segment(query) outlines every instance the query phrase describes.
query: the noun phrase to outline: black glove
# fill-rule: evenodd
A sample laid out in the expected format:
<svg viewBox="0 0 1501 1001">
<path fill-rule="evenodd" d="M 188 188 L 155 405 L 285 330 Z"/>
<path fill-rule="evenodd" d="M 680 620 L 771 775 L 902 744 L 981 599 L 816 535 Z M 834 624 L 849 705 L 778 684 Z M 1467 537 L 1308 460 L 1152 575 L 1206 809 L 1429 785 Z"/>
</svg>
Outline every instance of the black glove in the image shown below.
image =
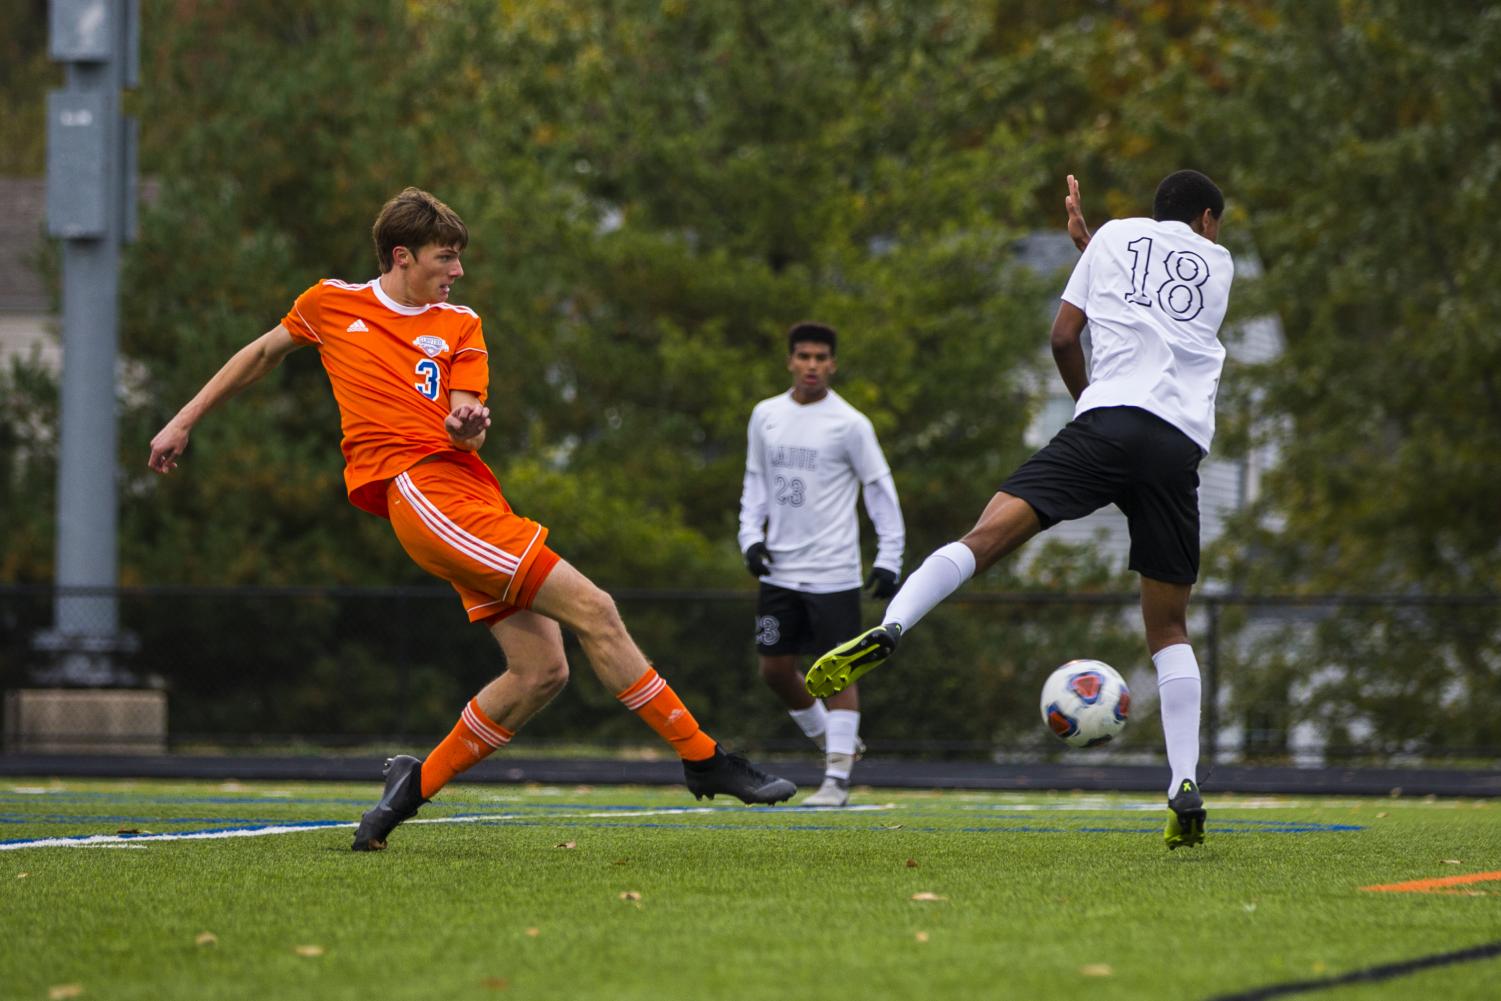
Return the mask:
<svg viewBox="0 0 1501 1001">
<path fill-rule="evenodd" d="M 743 555 L 748 571 L 757 578 L 770 574 L 770 565 L 773 561 L 770 553 L 764 542 L 757 542 L 750 546 Z"/>
<path fill-rule="evenodd" d="M 876 567 L 871 572 L 865 583 L 865 587 L 872 598 L 882 600 L 888 599 L 896 594 L 898 578 L 896 573 L 888 569 Z"/>
</svg>

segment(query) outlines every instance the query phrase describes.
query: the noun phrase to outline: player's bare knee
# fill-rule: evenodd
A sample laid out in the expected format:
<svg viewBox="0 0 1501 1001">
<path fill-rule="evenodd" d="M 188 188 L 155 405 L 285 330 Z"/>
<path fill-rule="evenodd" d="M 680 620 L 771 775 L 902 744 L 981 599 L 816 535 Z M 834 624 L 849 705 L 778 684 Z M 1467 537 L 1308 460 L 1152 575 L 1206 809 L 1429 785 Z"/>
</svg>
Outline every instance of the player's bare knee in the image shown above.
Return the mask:
<svg viewBox="0 0 1501 1001">
<path fill-rule="evenodd" d="M 567 684 L 570 676 L 569 666 L 566 660 L 560 657 L 555 661 L 548 662 L 539 672 L 534 684 L 537 691 L 550 699 L 560 693 Z"/>
</svg>

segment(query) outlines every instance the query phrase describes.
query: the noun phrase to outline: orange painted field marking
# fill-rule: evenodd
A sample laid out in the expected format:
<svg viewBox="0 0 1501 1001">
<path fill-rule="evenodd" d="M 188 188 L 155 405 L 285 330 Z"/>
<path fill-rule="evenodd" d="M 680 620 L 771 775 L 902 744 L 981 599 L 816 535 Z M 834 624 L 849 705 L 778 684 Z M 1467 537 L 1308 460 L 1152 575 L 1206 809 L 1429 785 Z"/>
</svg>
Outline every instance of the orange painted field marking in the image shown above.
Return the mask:
<svg viewBox="0 0 1501 1001">
<path fill-rule="evenodd" d="M 1361 887 L 1363 891 L 1379 892 L 1458 893 L 1465 892 L 1450 890 L 1446 888 L 1488 881 L 1501 881 L 1501 871 L 1496 871 L 1441 878 L 1416 880 L 1399 883 Z"/>
</svg>

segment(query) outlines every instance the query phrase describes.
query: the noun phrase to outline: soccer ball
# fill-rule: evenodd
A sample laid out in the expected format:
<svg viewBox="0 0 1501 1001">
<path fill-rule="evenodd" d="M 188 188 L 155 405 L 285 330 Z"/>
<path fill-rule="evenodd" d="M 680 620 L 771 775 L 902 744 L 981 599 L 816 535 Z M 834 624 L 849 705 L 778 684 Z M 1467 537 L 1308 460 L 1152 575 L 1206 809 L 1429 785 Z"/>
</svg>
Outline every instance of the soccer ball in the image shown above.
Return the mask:
<svg viewBox="0 0 1501 1001">
<path fill-rule="evenodd" d="M 1131 697 L 1125 681 L 1115 669 L 1102 661 L 1082 659 L 1067 662 L 1054 671 L 1043 686 L 1040 705 L 1043 721 L 1056 736 L 1071 746 L 1082 748 L 1106 744 L 1124 729 L 1129 714 Z"/>
</svg>

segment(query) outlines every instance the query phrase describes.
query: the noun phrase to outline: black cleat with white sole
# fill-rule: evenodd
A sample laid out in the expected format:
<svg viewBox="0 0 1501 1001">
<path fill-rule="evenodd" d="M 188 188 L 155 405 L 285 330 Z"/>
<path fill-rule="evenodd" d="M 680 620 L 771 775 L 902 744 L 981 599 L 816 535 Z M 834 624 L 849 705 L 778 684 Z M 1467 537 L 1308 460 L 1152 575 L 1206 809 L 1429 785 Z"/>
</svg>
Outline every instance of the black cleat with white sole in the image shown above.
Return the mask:
<svg viewBox="0 0 1501 1001">
<path fill-rule="evenodd" d="M 706 796 L 711 799 L 721 793 L 734 796 L 747 804 L 774 804 L 790 799 L 796 792 L 796 786 L 790 781 L 762 771 L 741 755 L 716 748 L 714 756 L 702 762 L 684 761 L 685 782 L 690 792 L 699 800 Z"/>
<path fill-rule="evenodd" d="M 384 770 L 385 784 L 383 795 L 376 806 L 364 814 L 355 834 L 352 851 L 379 851 L 385 849 L 388 836 L 396 826 L 415 815 L 420 807 L 426 802 L 421 795 L 421 759 L 407 755 L 398 755 L 387 760 Z"/>
</svg>

